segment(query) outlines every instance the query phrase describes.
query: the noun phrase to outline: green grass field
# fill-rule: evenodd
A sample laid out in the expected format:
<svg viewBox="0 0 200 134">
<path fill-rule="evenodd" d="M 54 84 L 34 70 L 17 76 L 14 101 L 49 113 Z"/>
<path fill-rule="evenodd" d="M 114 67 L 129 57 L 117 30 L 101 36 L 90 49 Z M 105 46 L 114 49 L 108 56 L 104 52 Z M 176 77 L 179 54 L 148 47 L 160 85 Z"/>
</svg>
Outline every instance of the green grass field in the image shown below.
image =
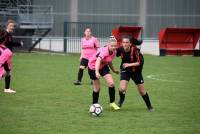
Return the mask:
<svg viewBox="0 0 200 134">
<path fill-rule="evenodd" d="M 200 79 L 200 58 L 187 56 L 179 57 L 169 56 L 171 57 L 161 57 L 145 55 L 144 75 L 145 85 L 155 109 L 153 113 L 147 112 L 145 105 L 132 80 L 129 85 L 126 97 L 126 102 L 120 111 L 114 112 L 110 111 L 109 106 L 109 102 L 108 91 L 105 82 L 101 78 L 102 88 L 99 102 L 103 108 L 103 113 L 99 118 L 91 117 L 88 112 L 91 101 L 92 87 L 86 70 L 84 74 L 83 85 L 75 87 L 72 83 L 76 78 L 79 62 L 79 55 L 68 55 L 32 54 L 15 54 L 13 58 L 12 87 L 18 92 L 15 94 L 7 94 L 3 93 L 4 81 L 0 81 L 0 134 L 200 134 Z M 119 76 L 114 74 L 116 89 L 116 103 L 118 100 Z M 120 59 L 115 59 L 114 64 L 119 68 Z"/>
</svg>

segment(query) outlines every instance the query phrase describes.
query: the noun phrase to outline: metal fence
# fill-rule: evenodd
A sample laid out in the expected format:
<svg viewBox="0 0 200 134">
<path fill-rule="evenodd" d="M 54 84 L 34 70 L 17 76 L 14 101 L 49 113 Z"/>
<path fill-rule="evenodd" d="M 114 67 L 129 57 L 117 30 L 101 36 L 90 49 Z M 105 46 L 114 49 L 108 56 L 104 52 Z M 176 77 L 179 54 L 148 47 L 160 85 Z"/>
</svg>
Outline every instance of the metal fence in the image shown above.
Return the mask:
<svg viewBox="0 0 200 134">
<path fill-rule="evenodd" d="M 77 46 L 77 43 L 80 47 L 80 40 L 84 35 L 84 30 L 86 27 L 90 27 L 92 30 L 92 34 L 99 39 L 100 43 L 102 46 L 105 45 L 107 38 L 111 35 L 112 29 L 113 29 L 119 26 L 135 26 L 138 24 L 128 23 L 100 23 L 80 22 L 64 22 L 64 37 L 67 37 L 65 38 L 64 39 L 64 52 L 68 52 L 67 51 L 69 47 Z M 141 32 L 140 38 L 142 38 L 142 34 Z"/>
</svg>

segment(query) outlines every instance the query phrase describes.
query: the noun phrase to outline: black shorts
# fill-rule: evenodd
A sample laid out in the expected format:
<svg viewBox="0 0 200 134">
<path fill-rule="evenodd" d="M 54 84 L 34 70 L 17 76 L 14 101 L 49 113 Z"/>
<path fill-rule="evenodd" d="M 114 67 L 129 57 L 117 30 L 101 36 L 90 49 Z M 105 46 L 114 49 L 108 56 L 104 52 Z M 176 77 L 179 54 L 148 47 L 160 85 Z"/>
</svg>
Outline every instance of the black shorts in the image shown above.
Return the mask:
<svg viewBox="0 0 200 134">
<path fill-rule="evenodd" d="M 142 73 L 141 71 L 134 71 L 136 72 L 130 71 L 132 72 L 126 71 L 121 71 L 120 76 L 120 80 L 124 80 L 129 81 L 130 79 L 131 78 L 134 82 L 136 85 L 141 84 L 145 83 L 144 82 L 143 78 Z"/>
<path fill-rule="evenodd" d="M 87 67 L 88 65 L 89 60 L 84 58 L 82 58 L 80 62 L 80 65 Z"/>
<path fill-rule="evenodd" d="M 109 69 L 108 65 L 105 65 L 101 70 L 100 68 L 99 72 L 101 76 L 105 76 L 105 75 L 110 73 L 110 69 Z M 92 70 L 88 68 L 88 73 L 90 77 L 91 80 L 95 80 L 99 78 L 96 77 L 95 70 Z"/>
<path fill-rule="evenodd" d="M 4 69 L 6 72 L 11 71 L 8 66 L 8 63 L 6 62 L 2 65 L 4 68 Z"/>
</svg>

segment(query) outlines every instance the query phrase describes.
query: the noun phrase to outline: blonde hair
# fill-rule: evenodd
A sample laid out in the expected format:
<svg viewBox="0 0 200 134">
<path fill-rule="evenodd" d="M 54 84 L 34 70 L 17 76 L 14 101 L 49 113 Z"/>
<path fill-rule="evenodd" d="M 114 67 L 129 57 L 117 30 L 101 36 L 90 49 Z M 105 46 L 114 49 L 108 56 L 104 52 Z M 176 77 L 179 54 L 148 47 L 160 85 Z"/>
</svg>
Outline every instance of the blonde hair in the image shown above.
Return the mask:
<svg viewBox="0 0 200 134">
<path fill-rule="evenodd" d="M 117 42 L 117 40 L 114 36 L 110 36 L 109 39 L 108 43 L 109 42 Z"/>
</svg>

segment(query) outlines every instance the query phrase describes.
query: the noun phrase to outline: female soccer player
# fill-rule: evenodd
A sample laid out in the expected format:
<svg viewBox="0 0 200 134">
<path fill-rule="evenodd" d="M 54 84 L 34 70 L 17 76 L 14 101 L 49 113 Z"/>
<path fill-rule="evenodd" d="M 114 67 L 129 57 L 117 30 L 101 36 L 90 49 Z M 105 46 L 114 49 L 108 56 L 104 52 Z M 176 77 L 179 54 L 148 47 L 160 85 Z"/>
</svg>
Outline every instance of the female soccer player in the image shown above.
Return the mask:
<svg viewBox="0 0 200 134">
<path fill-rule="evenodd" d="M 121 62 L 120 71 L 121 69 L 120 78 L 120 85 L 119 96 L 120 94 L 119 106 L 121 107 L 124 102 L 125 98 L 125 94 L 127 89 L 128 81 L 129 83 L 130 78 L 134 81 L 137 86 L 138 90 L 140 94 L 144 100 L 149 111 L 154 111 L 154 110 L 151 104 L 148 94 L 145 90 L 144 86 L 144 82 L 142 74 L 143 65 L 144 61 L 142 54 L 141 54 L 139 49 L 132 43 L 131 44 L 131 39 L 128 37 L 123 37 L 122 40 L 122 47 L 119 47 L 117 50 L 117 56 L 121 56 L 122 61 Z"/>
<path fill-rule="evenodd" d="M 81 39 L 81 44 L 82 48 L 80 60 L 80 65 L 78 73 L 77 81 L 73 83 L 76 85 L 81 85 L 82 78 L 83 76 L 83 72 L 86 67 L 87 69 L 89 58 L 96 53 L 98 48 L 99 48 L 99 41 L 93 36 L 92 36 L 91 32 L 91 28 L 87 27 L 86 26 L 84 33 L 85 35 L 86 36 Z"/>
<path fill-rule="evenodd" d="M 13 42 L 12 34 L 14 31 L 16 22 L 12 20 L 8 20 L 6 24 L 6 30 L 3 34 L 4 38 L 5 38 L 3 42 L 2 42 L 0 46 L 0 50 L 2 54 L 1 57 L 1 62 L 0 60 L 1 67 L 4 67 L 5 73 L 5 87 L 4 92 L 9 93 L 13 93 L 17 92 L 11 89 L 10 88 L 11 75 L 10 71 L 11 73 L 12 63 L 12 47 L 18 46 L 22 46 L 22 44 L 15 42 Z M 2 73 L 1 76 L 2 78 Z"/>
<path fill-rule="evenodd" d="M 119 72 L 119 71 L 115 69 L 112 63 L 113 58 L 117 55 L 116 54 L 117 43 L 116 39 L 112 36 L 109 40 L 108 45 L 104 47 L 99 49 L 97 53 L 93 57 L 89 59 L 88 68 L 88 72 L 92 81 L 93 81 L 93 102 L 92 102 L 93 104 L 98 103 L 99 94 L 100 90 L 100 81 L 99 79 L 101 75 L 106 81 L 108 86 L 110 99 L 110 105 L 111 109 L 115 110 L 119 110 L 120 109 L 115 103 L 115 88 L 113 79 L 111 74 L 110 73 L 109 67 L 113 72 L 118 74 Z"/>
</svg>

